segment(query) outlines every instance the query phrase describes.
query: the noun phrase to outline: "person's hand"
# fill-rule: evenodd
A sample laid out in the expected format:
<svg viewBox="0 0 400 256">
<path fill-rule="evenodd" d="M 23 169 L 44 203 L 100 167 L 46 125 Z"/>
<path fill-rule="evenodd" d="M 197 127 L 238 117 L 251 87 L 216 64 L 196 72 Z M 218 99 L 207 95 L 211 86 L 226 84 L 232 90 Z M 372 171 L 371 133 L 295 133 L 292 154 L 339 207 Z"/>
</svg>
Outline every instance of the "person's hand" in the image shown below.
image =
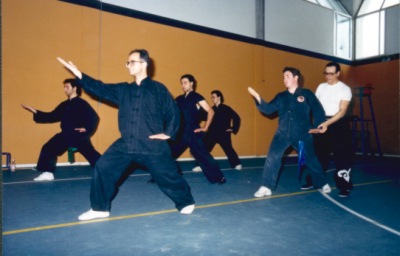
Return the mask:
<svg viewBox="0 0 400 256">
<path fill-rule="evenodd" d="M 161 134 L 157 134 L 149 136 L 150 139 L 154 139 L 165 140 L 171 139 L 169 138 L 171 137 L 163 133 L 159 133 Z"/>
<path fill-rule="evenodd" d="M 205 132 L 206 132 L 209 130 L 205 128 L 198 128 L 194 130 L 194 133 Z"/>
<path fill-rule="evenodd" d="M 261 99 L 259 95 L 252 87 L 248 87 L 248 89 L 249 93 L 258 101 L 259 104 L 261 101 Z"/>
<path fill-rule="evenodd" d="M 30 106 L 22 104 L 20 104 L 22 107 L 32 113 L 36 114 L 37 112 L 37 110 Z"/>
<path fill-rule="evenodd" d="M 59 57 L 57 57 L 57 59 L 60 63 L 64 65 L 64 67 L 68 69 L 70 71 L 77 77 L 80 79 L 82 78 L 82 74 L 81 71 L 79 71 L 77 67 L 70 61 L 66 62 L 66 61 Z"/>
<path fill-rule="evenodd" d="M 320 129 L 316 128 L 314 129 L 310 129 L 309 132 L 311 134 L 316 134 L 320 133 Z"/>
<path fill-rule="evenodd" d="M 84 128 L 75 128 L 75 130 L 81 133 L 86 132 L 86 129 Z"/>
<path fill-rule="evenodd" d="M 316 134 L 321 133 L 325 133 L 327 131 L 328 127 L 329 126 L 325 123 L 323 123 L 319 125 L 318 128 L 314 129 L 310 129 L 309 132 L 309 133 Z"/>
</svg>

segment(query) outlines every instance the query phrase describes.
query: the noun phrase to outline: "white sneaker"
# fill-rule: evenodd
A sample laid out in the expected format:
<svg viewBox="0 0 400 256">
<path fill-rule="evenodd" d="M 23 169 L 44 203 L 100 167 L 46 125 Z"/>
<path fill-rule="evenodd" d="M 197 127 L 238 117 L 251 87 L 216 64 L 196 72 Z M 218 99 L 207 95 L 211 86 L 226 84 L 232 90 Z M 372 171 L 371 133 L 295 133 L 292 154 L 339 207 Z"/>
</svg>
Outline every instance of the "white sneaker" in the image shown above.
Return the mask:
<svg viewBox="0 0 400 256">
<path fill-rule="evenodd" d="M 254 194 L 254 197 L 261 198 L 261 197 L 270 196 L 272 195 L 272 193 L 270 189 L 264 186 L 261 186 L 258 191 Z"/>
<path fill-rule="evenodd" d="M 233 168 L 240 171 L 241 169 L 242 171 L 242 165 L 240 164 L 238 165 L 237 165 Z"/>
<path fill-rule="evenodd" d="M 327 194 L 331 192 L 331 186 L 330 188 L 329 184 L 327 184 L 323 186 L 321 190 L 322 190 L 323 193 Z"/>
<path fill-rule="evenodd" d="M 194 172 L 202 172 L 202 170 L 200 166 L 197 166 L 191 170 Z"/>
<path fill-rule="evenodd" d="M 190 214 L 194 211 L 195 207 L 195 205 L 193 204 L 191 205 L 189 205 L 181 209 L 180 212 L 182 214 Z"/>
<path fill-rule="evenodd" d="M 53 173 L 49 172 L 43 172 L 43 173 L 38 176 L 39 177 L 34 178 L 34 181 L 50 181 L 54 180 L 54 176 Z"/>
<path fill-rule="evenodd" d="M 109 211 L 95 211 L 91 209 L 90 210 L 82 214 L 78 217 L 78 219 L 83 221 L 95 219 L 100 218 L 105 218 L 109 217 L 110 213 Z"/>
</svg>

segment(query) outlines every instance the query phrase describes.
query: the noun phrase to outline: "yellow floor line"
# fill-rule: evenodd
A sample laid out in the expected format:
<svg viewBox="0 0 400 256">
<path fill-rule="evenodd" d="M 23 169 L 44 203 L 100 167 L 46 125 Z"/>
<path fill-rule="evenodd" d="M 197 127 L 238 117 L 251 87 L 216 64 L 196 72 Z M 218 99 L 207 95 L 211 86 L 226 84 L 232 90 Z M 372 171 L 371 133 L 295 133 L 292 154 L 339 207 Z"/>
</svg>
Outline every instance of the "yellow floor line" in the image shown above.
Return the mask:
<svg viewBox="0 0 400 256">
<path fill-rule="evenodd" d="M 75 226 L 94 223 L 119 220 L 128 219 L 151 216 L 170 213 L 177 212 L 177 209 L 169 209 L 171 210 L 166 210 L 151 212 L 136 214 L 106 218 L 102 219 L 98 219 L 87 221 L 72 222 L 53 225 L 44 226 L 24 229 L 14 230 L 3 232 L 3 236 L 8 235 L 37 231 L 67 227 Z M 318 191 L 314 189 L 313 190 L 303 191 L 286 194 L 275 195 L 267 197 L 246 199 L 227 202 L 223 202 L 219 203 L 203 205 L 196 206 L 196 209 L 201 209 L 222 206 L 244 203 L 252 202 L 261 200 L 265 200 L 284 197 L 294 196 L 316 192 Z M 355 186 L 362 186 L 383 183 L 391 182 L 394 180 L 384 180 L 382 181 L 377 181 L 365 183 L 354 185 Z M 335 187 L 332 188 L 335 189 Z"/>
</svg>

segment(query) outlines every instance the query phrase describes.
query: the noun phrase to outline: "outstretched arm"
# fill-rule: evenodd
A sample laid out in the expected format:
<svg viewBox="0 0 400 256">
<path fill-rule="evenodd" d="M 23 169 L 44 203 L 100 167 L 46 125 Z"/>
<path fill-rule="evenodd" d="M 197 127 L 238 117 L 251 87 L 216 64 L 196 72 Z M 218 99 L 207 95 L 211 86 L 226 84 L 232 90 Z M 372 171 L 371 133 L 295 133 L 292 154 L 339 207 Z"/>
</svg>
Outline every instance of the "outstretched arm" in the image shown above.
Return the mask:
<svg viewBox="0 0 400 256">
<path fill-rule="evenodd" d="M 59 57 L 57 57 L 57 59 L 60 63 L 64 65 L 65 69 L 66 68 L 77 77 L 77 78 L 82 79 L 82 72 L 78 70 L 78 68 L 70 61 L 66 62 L 66 61 Z"/>
<path fill-rule="evenodd" d="M 37 113 L 37 110 L 32 107 L 27 105 L 21 104 L 22 107 L 32 113 L 35 114 Z"/>
<path fill-rule="evenodd" d="M 248 90 L 251 95 L 257 100 L 258 104 L 259 104 L 261 103 L 261 99 L 259 95 L 252 87 L 248 87 Z"/>
</svg>

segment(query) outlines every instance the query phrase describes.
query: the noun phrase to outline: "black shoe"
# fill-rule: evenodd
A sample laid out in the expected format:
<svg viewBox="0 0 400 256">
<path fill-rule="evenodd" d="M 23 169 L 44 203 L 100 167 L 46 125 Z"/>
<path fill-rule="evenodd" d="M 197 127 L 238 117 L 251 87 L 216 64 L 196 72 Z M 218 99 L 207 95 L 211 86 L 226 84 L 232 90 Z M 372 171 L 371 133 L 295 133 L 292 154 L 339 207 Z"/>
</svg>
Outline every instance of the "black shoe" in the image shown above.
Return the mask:
<svg viewBox="0 0 400 256">
<path fill-rule="evenodd" d="M 312 184 L 307 183 L 301 186 L 301 190 L 306 190 L 313 189 L 314 188 Z"/>
<path fill-rule="evenodd" d="M 147 182 L 147 184 L 154 184 L 155 182 L 154 178 L 150 178 Z"/>
<path fill-rule="evenodd" d="M 301 190 L 308 190 L 314 188 L 312 182 L 311 175 L 307 175 L 306 178 L 306 184 L 305 184 L 301 186 Z"/>
<path fill-rule="evenodd" d="M 346 198 L 344 197 L 349 197 L 350 193 L 350 190 L 346 190 L 348 189 L 344 190 L 340 190 L 339 195 L 339 197 Z"/>
<path fill-rule="evenodd" d="M 221 184 L 219 185 L 226 183 L 226 179 L 224 176 L 221 181 L 217 182 L 217 184 Z"/>
</svg>

